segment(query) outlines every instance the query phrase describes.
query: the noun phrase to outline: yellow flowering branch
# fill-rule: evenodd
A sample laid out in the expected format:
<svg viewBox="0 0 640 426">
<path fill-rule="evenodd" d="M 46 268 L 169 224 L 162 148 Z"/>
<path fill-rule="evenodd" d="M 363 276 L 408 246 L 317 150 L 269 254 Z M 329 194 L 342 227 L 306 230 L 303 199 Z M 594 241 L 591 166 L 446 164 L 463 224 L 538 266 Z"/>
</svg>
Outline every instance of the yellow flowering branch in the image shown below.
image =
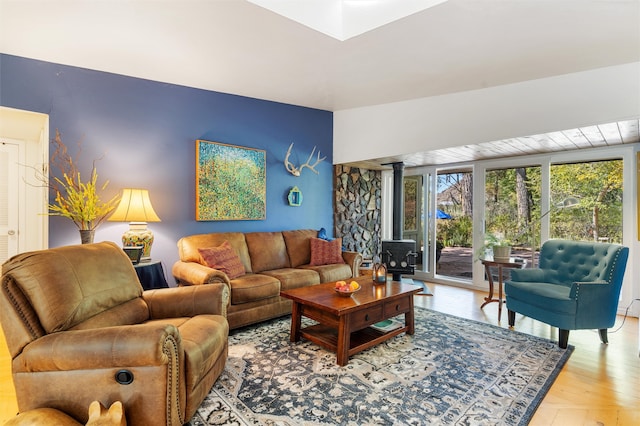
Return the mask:
<svg viewBox="0 0 640 426">
<path fill-rule="evenodd" d="M 67 149 L 61 139 L 59 131 L 57 129 L 54 141 L 55 149 L 50 161 L 51 165 L 59 169 L 63 178 L 55 177 L 49 187 L 55 194 L 55 201 L 49 204 L 49 214 L 69 218 L 81 230 L 92 230 L 97 228 L 101 223 L 105 221 L 109 213 L 117 206 L 120 196 L 116 195 L 107 202 L 102 202 L 99 195 L 97 182 L 98 176 L 94 161 L 89 182 L 83 182 L 72 157 L 68 153 Z M 100 187 L 101 191 L 105 190 L 109 182 L 108 180 Z"/>
</svg>

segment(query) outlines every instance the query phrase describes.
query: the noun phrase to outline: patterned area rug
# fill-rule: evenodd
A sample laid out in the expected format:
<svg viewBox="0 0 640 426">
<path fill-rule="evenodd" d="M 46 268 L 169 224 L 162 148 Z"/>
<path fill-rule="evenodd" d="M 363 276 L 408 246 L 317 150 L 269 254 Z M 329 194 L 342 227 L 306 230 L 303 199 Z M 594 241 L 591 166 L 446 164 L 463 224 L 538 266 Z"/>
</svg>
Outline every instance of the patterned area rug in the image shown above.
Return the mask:
<svg viewBox="0 0 640 426">
<path fill-rule="evenodd" d="M 555 342 L 502 328 L 424 309 L 415 308 L 416 332 L 414 336 L 400 335 L 352 357 L 346 367 L 336 366 L 336 355 L 306 340 L 296 343 L 289 343 L 290 318 L 286 317 L 234 332 L 229 336 L 230 350 L 226 368 L 192 420 L 191 425 L 455 425 L 526 425 L 573 350 L 571 346 L 566 350 L 560 349 Z"/>
</svg>

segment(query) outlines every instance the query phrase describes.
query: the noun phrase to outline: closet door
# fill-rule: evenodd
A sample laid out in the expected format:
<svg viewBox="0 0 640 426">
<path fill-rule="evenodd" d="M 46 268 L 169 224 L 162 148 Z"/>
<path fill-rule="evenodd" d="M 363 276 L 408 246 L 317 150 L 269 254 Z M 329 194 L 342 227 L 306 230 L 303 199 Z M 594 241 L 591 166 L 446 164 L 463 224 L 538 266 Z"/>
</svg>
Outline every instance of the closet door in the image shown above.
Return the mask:
<svg viewBox="0 0 640 426">
<path fill-rule="evenodd" d="M 19 211 L 19 195 L 18 191 L 19 183 L 19 169 L 18 171 L 19 145 L 2 141 L 0 144 L 0 264 L 10 257 L 18 253 L 19 247 L 18 223 Z"/>
</svg>

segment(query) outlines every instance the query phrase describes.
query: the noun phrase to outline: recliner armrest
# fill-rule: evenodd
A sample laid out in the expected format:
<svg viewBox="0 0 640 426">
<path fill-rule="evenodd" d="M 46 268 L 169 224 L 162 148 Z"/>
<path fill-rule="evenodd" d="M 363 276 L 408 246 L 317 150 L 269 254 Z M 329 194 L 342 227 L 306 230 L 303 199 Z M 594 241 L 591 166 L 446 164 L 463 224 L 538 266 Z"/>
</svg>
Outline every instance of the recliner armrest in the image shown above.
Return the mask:
<svg viewBox="0 0 640 426">
<path fill-rule="evenodd" d="M 229 286 L 225 283 L 211 283 L 206 285 L 202 285 L 148 290 L 144 292 L 142 296 L 149 308 L 150 315 L 152 319 L 157 319 L 181 317 L 191 317 L 204 314 L 221 315 L 226 317 L 227 312 L 227 308 L 230 302 L 230 294 Z"/>
<path fill-rule="evenodd" d="M 188 262 L 178 261 L 173 265 L 172 274 L 179 284 L 187 286 L 194 285 L 200 285 L 218 282 L 230 284 L 228 276 L 223 272 L 195 262 Z"/>
<path fill-rule="evenodd" d="M 165 347 L 173 354 L 181 345 L 181 338 L 178 330 L 174 325 L 168 324 L 152 323 L 109 327 L 97 329 L 65 331 L 46 335 L 25 346 L 14 365 L 21 365 L 18 371 L 64 371 L 159 365 L 170 363 Z"/>
</svg>

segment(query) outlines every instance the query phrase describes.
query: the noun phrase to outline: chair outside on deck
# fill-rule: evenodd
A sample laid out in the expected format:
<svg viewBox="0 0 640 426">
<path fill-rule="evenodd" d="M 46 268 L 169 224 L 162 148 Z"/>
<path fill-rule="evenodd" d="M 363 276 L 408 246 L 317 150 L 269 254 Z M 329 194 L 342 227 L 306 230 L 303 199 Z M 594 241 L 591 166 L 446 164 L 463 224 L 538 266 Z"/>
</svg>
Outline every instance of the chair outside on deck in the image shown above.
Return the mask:
<svg viewBox="0 0 640 426">
<path fill-rule="evenodd" d="M 559 328 L 559 347 L 567 348 L 569 330 L 588 329 L 598 329 L 603 343 L 608 343 L 607 329 L 613 326 L 615 322 L 619 298 L 629 251 L 627 247 L 615 244 L 561 240 L 548 240 L 541 246 L 539 265 L 536 269 L 511 270 L 511 279 L 505 282 L 506 301 L 509 327 L 515 326 L 515 312 Z"/>
</svg>

